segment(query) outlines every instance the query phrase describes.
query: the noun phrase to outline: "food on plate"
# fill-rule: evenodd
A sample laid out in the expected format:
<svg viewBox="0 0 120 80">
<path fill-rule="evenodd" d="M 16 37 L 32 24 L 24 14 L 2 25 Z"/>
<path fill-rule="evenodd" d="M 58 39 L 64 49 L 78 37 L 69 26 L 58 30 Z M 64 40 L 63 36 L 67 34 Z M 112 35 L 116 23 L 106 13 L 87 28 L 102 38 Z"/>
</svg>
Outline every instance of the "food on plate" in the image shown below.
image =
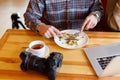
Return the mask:
<svg viewBox="0 0 120 80">
<path fill-rule="evenodd" d="M 75 46 L 80 45 L 80 38 L 75 36 L 73 33 L 69 33 L 63 32 L 62 35 L 57 36 L 59 37 L 59 41 L 64 40 L 66 44 L 73 46 L 71 45 L 77 45 Z"/>
</svg>

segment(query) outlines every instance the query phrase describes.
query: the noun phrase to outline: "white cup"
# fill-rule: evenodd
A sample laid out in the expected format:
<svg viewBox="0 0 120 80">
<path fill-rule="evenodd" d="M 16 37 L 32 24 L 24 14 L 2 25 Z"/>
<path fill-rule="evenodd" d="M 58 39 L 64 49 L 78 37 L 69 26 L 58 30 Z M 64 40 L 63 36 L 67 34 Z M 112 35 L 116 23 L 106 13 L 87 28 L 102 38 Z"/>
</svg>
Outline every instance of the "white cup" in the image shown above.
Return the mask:
<svg viewBox="0 0 120 80">
<path fill-rule="evenodd" d="M 44 42 L 39 40 L 35 40 L 35 41 L 30 42 L 29 47 L 30 52 L 34 55 L 38 56 L 39 57 L 44 57 L 45 53 L 45 48 L 46 46 Z"/>
</svg>

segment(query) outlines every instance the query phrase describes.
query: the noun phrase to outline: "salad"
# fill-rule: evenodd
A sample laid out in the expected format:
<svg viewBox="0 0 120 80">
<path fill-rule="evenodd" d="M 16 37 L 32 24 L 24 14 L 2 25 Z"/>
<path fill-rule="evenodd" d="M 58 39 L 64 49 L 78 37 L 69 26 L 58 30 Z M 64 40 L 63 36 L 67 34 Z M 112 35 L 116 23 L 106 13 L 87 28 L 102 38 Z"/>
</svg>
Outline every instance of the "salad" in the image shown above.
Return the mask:
<svg viewBox="0 0 120 80">
<path fill-rule="evenodd" d="M 59 41 L 64 40 L 67 45 L 72 45 L 70 46 L 77 45 L 75 46 L 80 45 L 80 38 L 75 36 L 74 34 L 70 33 L 63 32 L 62 35 L 59 36 Z"/>
</svg>

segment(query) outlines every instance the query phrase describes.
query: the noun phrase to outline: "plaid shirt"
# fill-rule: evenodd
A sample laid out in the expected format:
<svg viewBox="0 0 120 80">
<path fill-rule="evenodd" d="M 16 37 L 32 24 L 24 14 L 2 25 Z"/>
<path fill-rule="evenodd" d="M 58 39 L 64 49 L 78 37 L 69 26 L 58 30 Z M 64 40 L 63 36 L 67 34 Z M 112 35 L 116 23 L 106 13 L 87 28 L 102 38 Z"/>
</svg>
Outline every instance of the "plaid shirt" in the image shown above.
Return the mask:
<svg viewBox="0 0 120 80">
<path fill-rule="evenodd" d="M 103 13 L 103 9 L 102 5 L 101 0 L 30 0 L 28 7 L 24 15 L 25 21 L 26 26 L 30 28 L 35 31 L 36 31 L 36 26 L 40 24 L 41 22 L 41 17 L 44 18 L 44 23 L 47 24 L 52 25 L 59 29 L 79 29 L 82 24 L 84 20 L 91 12 L 95 12 L 96 11 L 98 12 L 100 17 L 101 17 Z M 44 12 L 44 16 L 43 14 Z"/>
</svg>

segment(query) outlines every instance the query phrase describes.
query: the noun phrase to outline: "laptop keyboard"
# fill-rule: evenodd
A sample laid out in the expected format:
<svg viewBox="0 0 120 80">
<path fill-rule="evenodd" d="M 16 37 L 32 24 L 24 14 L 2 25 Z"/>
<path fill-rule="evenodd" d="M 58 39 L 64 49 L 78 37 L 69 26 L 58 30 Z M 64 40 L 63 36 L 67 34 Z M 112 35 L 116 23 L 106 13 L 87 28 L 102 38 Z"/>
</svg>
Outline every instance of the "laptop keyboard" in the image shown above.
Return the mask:
<svg viewBox="0 0 120 80">
<path fill-rule="evenodd" d="M 111 56 L 107 57 L 97 58 L 98 63 L 99 63 L 103 70 L 105 69 L 108 64 L 115 56 Z"/>
</svg>

